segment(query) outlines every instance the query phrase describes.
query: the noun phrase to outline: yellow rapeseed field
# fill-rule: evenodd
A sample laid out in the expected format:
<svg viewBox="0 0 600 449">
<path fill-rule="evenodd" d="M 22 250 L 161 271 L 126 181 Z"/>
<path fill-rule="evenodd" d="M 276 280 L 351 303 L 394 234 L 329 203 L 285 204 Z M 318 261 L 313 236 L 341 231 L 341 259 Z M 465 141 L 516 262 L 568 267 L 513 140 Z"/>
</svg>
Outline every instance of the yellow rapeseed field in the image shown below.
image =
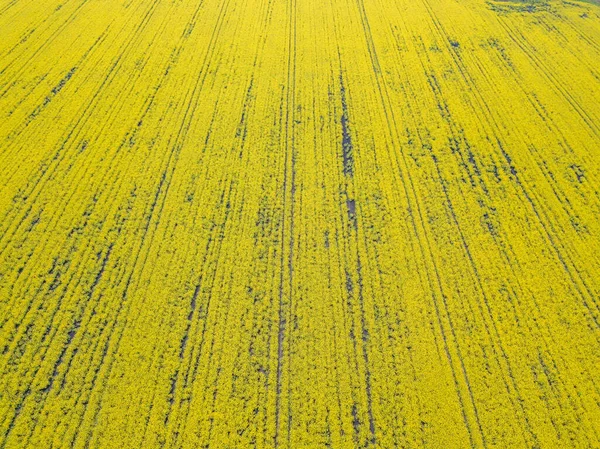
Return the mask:
<svg viewBox="0 0 600 449">
<path fill-rule="evenodd" d="M 543 449 L 600 448 L 600 5 L 574 0 L 201 0 L 0 0 L 0 448 L 292 448 L 470 448 Z"/>
</svg>

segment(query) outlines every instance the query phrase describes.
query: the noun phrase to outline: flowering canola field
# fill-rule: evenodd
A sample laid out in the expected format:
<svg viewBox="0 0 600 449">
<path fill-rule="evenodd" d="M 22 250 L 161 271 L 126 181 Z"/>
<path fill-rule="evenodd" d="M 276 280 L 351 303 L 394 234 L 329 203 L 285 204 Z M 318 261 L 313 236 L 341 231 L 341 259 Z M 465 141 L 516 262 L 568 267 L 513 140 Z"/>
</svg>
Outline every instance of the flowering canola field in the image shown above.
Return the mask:
<svg viewBox="0 0 600 449">
<path fill-rule="evenodd" d="M 521 3 L 477 0 L 0 0 L 0 448 L 600 448 L 600 5 L 573 0 Z"/>
</svg>

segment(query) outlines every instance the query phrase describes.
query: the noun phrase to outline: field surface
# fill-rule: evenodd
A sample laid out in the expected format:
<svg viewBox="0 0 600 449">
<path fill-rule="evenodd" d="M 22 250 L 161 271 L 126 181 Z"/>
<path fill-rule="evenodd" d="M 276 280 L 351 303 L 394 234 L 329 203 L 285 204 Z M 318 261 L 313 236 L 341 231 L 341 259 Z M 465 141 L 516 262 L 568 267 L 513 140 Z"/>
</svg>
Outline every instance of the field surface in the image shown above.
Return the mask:
<svg viewBox="0 0 600 449">
<path fill-rule="evenodd" d="M 0 448 L 530 448 L 600 448 L 600 5 L 572 0 L 526 3 L 481 0 L 0 0 Z"/>
</svg>

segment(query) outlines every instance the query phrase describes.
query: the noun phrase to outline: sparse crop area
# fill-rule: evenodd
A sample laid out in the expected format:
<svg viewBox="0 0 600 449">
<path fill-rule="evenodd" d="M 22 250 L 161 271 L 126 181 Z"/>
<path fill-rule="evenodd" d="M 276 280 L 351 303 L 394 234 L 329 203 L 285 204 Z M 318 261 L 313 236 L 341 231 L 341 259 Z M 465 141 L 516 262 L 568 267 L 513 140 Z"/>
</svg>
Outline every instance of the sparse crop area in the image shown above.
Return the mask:
<svg viewBox="0 0 600 449">
<path fill-rule="evenodd" d="M 409 448 L 600 449 L 600 5 L 581 1 L 415 0 L 0 0 L 0 449 L 33 448 Z"/>
</svg>

